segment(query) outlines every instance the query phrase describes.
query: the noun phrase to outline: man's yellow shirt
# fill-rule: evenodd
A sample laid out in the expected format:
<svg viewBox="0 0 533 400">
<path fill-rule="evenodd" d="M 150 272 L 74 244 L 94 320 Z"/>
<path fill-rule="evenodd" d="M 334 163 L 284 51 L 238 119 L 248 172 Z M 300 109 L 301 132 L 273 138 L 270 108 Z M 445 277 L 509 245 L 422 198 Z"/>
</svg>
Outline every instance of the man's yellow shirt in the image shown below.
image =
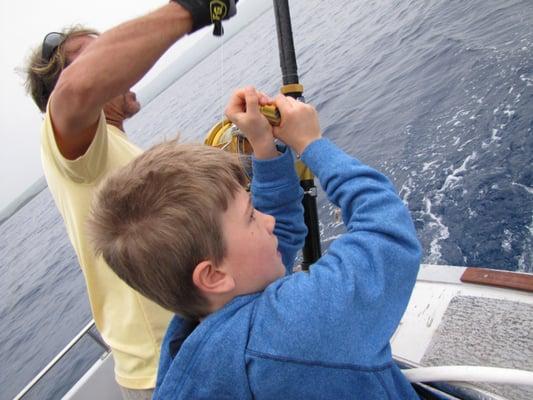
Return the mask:
<svg viewBox="0 0 533 400">
<path fill-rule="evenodd" d="M 43 125 L 41 153 L 43 167 L 48 186 L 58 209 L 63 218 L 69 238 L 74 248 L 85 279 L 91 308 L 97 328 L 105 341 L 111 348 L 115 363 L 115 372 L 118 383 L 126 388 L 137 389 L 153 388 L 155 384 L 161 342 L 172 314 L 147 299 L 124 283 L 107 265 L 103 259 L 94 255 L 86 234 L 86 220 L 89 212 L 92 196 L 100 182 L 105 178 L 107 174 L 126 164 L 141 153 L 140 149 L 129 141 L 121 130 L 106 123 L 103 111 L 100 117 L 95 137 L 85 154 L 74 160 L 64 159 L 57 146 L 49 113 L 47 111 Z"/>
</svg>

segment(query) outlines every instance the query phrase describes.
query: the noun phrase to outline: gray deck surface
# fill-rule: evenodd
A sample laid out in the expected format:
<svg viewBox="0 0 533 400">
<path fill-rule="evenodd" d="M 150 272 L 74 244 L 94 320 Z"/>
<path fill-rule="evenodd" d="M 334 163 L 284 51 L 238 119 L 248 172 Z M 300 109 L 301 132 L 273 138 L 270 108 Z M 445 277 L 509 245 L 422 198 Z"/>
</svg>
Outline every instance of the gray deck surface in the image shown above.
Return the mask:
<svg viewBox="0 0 533 400">
<path fill-rule="evenodd" d="M 470 365 L 489 366 L 505 368 L 515 368 L 533 371 L 533 306 L 521 303 L 477 297 L 458 296 L 452 299 L 440 325 L 421 361 L 424 366 L 453 365 Z M 533 400 L 533 387 L 486 384 L 478 384 L 479 387 L 514 400 Z"/>
</svg>

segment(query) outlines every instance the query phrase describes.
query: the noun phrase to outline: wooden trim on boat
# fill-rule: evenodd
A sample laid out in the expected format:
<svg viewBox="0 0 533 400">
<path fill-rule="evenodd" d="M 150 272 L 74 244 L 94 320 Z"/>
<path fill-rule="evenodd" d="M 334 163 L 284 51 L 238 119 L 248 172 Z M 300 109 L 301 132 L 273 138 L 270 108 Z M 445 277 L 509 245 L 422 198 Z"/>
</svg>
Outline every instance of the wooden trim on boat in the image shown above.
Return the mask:
<svg viewBox="0 0 533 400">
<path fill-rule="evenodd" d="M 533 274 L 520 273 L 505 271 L 501 271 L 489 269 L 469 267 L 464 272 L 460 279 L 463 282 L 479 284 L 520 290 L 529 292 L 533 292 Z"/>
</svg>

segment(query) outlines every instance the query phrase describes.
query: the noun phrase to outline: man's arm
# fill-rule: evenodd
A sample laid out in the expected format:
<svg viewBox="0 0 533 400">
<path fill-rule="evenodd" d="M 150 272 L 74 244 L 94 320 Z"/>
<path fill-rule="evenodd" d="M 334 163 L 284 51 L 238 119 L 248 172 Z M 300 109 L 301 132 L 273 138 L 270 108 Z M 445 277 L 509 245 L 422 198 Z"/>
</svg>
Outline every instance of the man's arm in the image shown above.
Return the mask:
<svg viewBox="0 0 533 400">
<path fill-rule="evenodd" d="M 136 82 L 140 80 L 169 47 L 192 28 L 192 21 L 190 13 L 177 3 L 172 2 L 144 16 L 124 23 L 104 33 L 88 46 L 61 75 L 50 100 L 50 113 L 60 150 L 67 158 L 74 159 L 85 153 L 94 136 L 97 122 L 104 104 L 114 97 L 128 91 Z"/>
<path fill-rule="evenodd" d="M 62 72 L 50 100 L 50 113 L 58 145 L 63 155 L 70 159 L 76 158 L 85 153 L 95 135 L 96 125 L 103 106 L 110 100 L 125 93 L 142 78 L 171 45 L 188 32 L 199 29 L 211 23 L 211 0 L 174 0 L 168 4 L 146 15 L 124 23 L 104 33 L 92 43 Z M 223 20 L 235 15 L 235 0 L 223 0 L 228 6 L 228 11 Z"/>
</svg>

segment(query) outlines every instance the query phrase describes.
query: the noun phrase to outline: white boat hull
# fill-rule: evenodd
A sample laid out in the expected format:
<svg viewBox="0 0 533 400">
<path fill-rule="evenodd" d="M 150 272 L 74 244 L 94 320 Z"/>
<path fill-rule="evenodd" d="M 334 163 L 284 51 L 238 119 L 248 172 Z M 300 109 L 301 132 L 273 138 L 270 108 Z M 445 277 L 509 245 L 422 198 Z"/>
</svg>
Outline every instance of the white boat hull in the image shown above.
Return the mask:
<svg viewBox="0 0 533 400">
<path fill-rule="evenodd" d="M 414 365 L 423 365 L 428 358 L 428 353 L 438 344 L 439 336 L 443 331 L 443 326 L 453 319 L 455 314 L 450 315 L 451 306 L 461 301 L 466 304 L 470 301 L 506 304 L 510 301 L 518 307 L 533 310 L 533 295 L 527 291 L 462 282 L 461 278 L 467 269 L 463 267 L 428 265 L 422 265 L 417 280 L 410 302 L 398 328 L 391 341 L 394 356 L 399 360 L 405 360 Z M 121 395 L 114 379 L 112 357 L 108 356 L 98 361 L 67 394 L 63 399 L 76 400 L 97 399 L 106 400 L 120 400 Z M 510 332 L 523 329 L 525 340 L 520 343 L 523 348 L 515 349 L 504 356 L 503 364 L 511 364 L 515 368 L 533 371 L 532 361 L 527 365 L 513 365 L 512 357 L 518 355 L 533 361 L 533 356 L 528 356 L 533 350 L 533 319 L 526 315 L 513 326 L 508 327 Z M 465 320 L 464 326 L 457 328 L 454 334 L 460 344 L 462 336 L 472 328 L 470 322 Z M 533 387 L 529 386 L 517 394 L 513 392 L 513 398 L 528 398 L 530 392 L 533 399 Z M 508 367 L 508 365 L 497 365 L 493 359 L 479 366 Z M 484 340 L 482 327 L 476 326 L 480 341 Z M 488 343 L 488 354 L 484 355 L 490 358 L 494 343 Z M 456 356 L 460 347 L 459 343 L 456 349 L 451 349 L 452 358 Z M 481 312 L 492 312 L 485 305 Z M 493 398 L 508 398 L 500 393 L 500 397 L 496 394 Z M 458 370 L 453 370 L 456 375 Z M 493 321 L 497 325 L 499 321 Z M 485 329 L 491 330 L 490 326 Z M 506 343 L 510 345 L 517 343 Z"/>
</svg>

